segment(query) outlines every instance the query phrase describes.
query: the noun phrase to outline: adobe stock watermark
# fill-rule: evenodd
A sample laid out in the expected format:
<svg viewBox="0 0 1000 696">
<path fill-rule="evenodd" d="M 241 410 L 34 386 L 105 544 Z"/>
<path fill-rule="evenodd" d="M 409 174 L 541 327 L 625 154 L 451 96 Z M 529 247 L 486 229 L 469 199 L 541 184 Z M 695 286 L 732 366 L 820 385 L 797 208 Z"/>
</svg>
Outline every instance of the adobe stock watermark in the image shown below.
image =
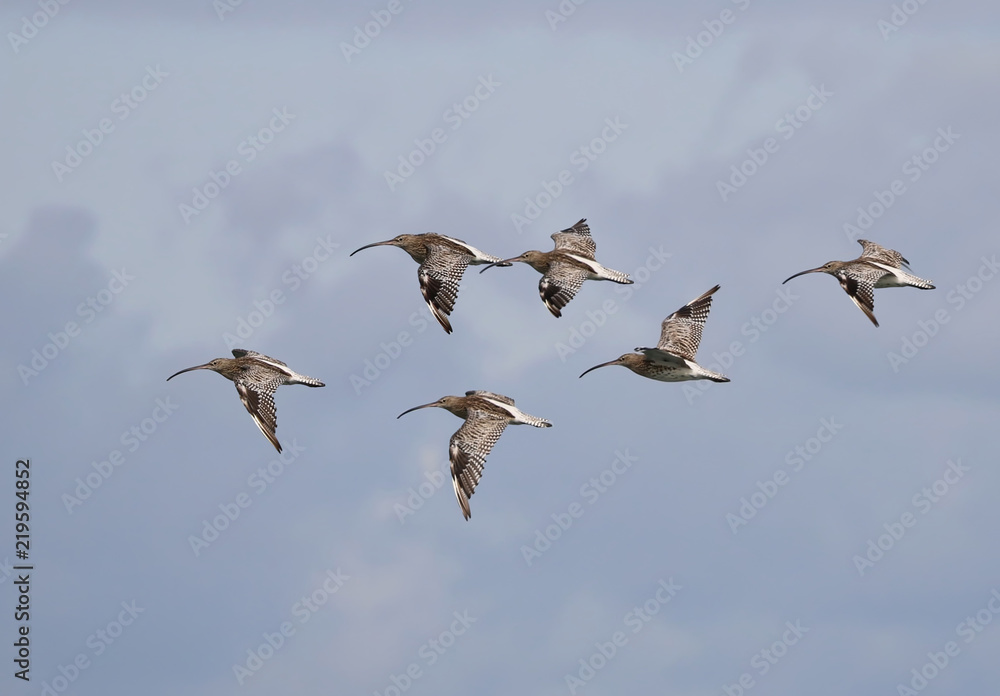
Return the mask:
<svg viewBox="0 0 1000 696">
<path fill-rule="evenodd" d="M 296 634 L 297 627 L 290 619 L 281 623 L 276 631 L 262 633 L 263 641 L 255 647 L 246 649 L 247 658 L 242 664 L 238 663 L 231 665 L 237 683 L 242 686 L 246 680 L 256 675 L 269 660 L 287 643 L 289 638 Z M 327 570 L 320 585 L 310 593 L 303 596 L 291 606 L 290 613 L 298 622 L 299 626 L 306 624 L 312 616 L 330 601 L 351 577 L 341 571 L 339 567 L 335 571 L 331 568 Z"/>
<path fill-rule="evenodd" d="M 57 667 L 59 675 L 42 682 L 41 696 L 53 696 L 64 693 L 93 664 L 94 659 L 102 655 L 114 644 L 146 609 L 137 605 L 136 599 L 119 603 L 122 608 L 112 620 L 88 636 L 84 644 L 91 652 L 79 652 L 66 666 L 58 662 Z"/>
<path fill-rule="evenodd" d="M 920 518 L 908 510 L 902 513 L 898 519 L 881 525 L 885 532 L 874 538 L 868 538 L 864 555 L 856 554 L 851 559 L 861 578 L 878 563 L 906 534 L 908 530 L 915 527 Z M 955 461 L 949 460 L 941 477 L 914 495 L 911 500 L 912 507 L 919 511 L 921 515 L 926 515 L 936 503 L 940 502 L 971 469 L 959 459 Z"/>
<path fill-rule="evenodd" d="M 65 493 L 60 497 L 68 514 L 73 514 L 74 510 L 92 497 L 96 490 L 127 462 L 127 458 L 121 449 L 113 449 L 102 461 L 92 461 L 91 466 L 93 470 L 74 480 L 76 485 L 72 492 Z M 148 417 L 144 418 L 121 434 L 120 441 L 122 448 L 132 454 L 159 429 L 180 406 L 167 397 L 155 399 L 153 408 Z"/>
<path fill-rule="evenodd" d="M 84 160 L 93 154 L 104 141 L 106 137 L 116 130 L 117 124 L 111 117 L 104 117 L 99 120 L 95 128 L 81 130 L 83 138 L 74 145 L 67 145 L 65 149 L 66 154 L 62 161 L 52 160 L 51 167 L 57 181 L 61 183 L 67 176 L 81 166 Z M 161 69 L 158 63 L 155 67 L 146 66 L 146 74 L 128 92 L 123 92 L 110 103 L 109 109 L 119 122 L 126 120 L 148 97 L 151 92 L 155 91 L 169 74 Z"/>
<path fill-rule="evenodd" d="M 739 15 L 732 10 L 727 8 L 721 11 L 717 19 L 703 20 L 702 25 L 706 28 L 693 36 L 688 36 L 684 52 L 674 51 L 671 55 L 679 73 L 683 73 L 685 67 L 693 64 L 725 31 L 728 26 L 733 24 Z M 745 11 L 751 5 L 751 0 L 729 0 L 732 4 L 736 5 L 740 12 Z"/>
<path fill-rule="evenodd" d="M 266 125 L 240 142 L 236 149 L 237 154 L 242 156 L 242 162 L 235 158 L 228 160 L 224 167 L 218 171 L 209 170 L 209 180 L 202 185 L 192 187 L 192 196 L 190 202 L 177 204 L 182 220 L 189 226 L 192 219 L 200 215 L 231 183 L 233 179 L 244 171 L 243 166 L 252 162 L 273 142 L 277 134 L 283 132 L 297 116 L 288 111 L 288 107 L 276 108 L 271 109 L 273 115 Z"/>
<path fill-rule="evenodd" d="M 608 317 L 617 313 L 620 308 L 619 303 L 612 299 L 605 299 L 597 310 L 587 310 L 585 319 L 577 325 L 570 327 L 566 341 L 554 343 L 554 348 L 561 361 L 565 363 L 567 358 L 578 350 L 607 323 Z M 647 283 L 655 272 L 661 269 L 672 255 L 664 251 L 662 244 L 658 247 L 649 246 L 649 253 L 643 265 L 634 270 L 630 276 L 633 280 L 633 284 L 629 285 L 614 284 L 613 291 L 622 296 L 622 303 L 627 302 L 637 290 Z"/>
<path fill-rule="evenodd" d="M 892 5 L 892 11 L 889 16 L 888 20 L 880 18 L 877 22 L 876 25 L 884 41 L 888 41 L 890 35 L 896 32 L 909 21 L 910 18 L 916 14 L 928 0 L 904 0 L 901 3 Z"/>
<path fill-rule="evenodd" d="M 30 380 L 38 375 L 63 352 L 68 348 L 73 339 L 78 338 L 82 333 L 83 328 L 97 319 L 105 309 L 113 303 L 115 299 L 136 277 L 128 273 L 124 267 L 119 271 L 113 271 L 111 277 L 105 286 L 78 304 L 75 315 L 83 319 L 82 324 L 68 320 L 61 328 L 47 334 L 48 341 L 39 348 L 33 348 L 27 364 L 19 364 L 17 370 L 23 384 L 27 386 Z"/>
<path fill-rule="evenodd" d="M 546 10 L 544 14 L 546 20 L 551 30 L 555 32 L 560 24 L 566 22 L 576 11 L 578 7 L 584 4 L 588 0 L 561 0 L 554 10 L 550 9 Z"/>
<path fill-rule="evenodd" d="M 221 512 L 210 519 L 203 519 L 200 535 L 190 534 L 187 540 L 196 559 L 206 549 L 220 538 L 221 534 L 227 530 L 254 501 L 255 495 L 258 497 L 271 487 L 293 462 L 297 460 L 306 448 L 297 444 L 297 440 L 293 439 L 291 447 L 287 448 L 265 466 L 261 466 L 247 478 L 246 484 L 253 492 L 242 491 L 233 497 L 231 502 L 227 500 L 216 507 Z"/>
<path fill-rule="evenodd" d="M 403 503 L 398 502 L 393 505 L 393 510 L 401 525 L 405 523 L 407 518 L 415 514 L 437 492 L 443 487 L 450 474 L 450 463 L 445 463 L 442 469 L 426 471 L 423 474 L 424 480 L 415 487 L 410 487 L 407 491 L 407 495 Z"/>
<path fill-rule="evenodd" d="M 958 624 L 955 630 L 958 638 L 962 639 L 962 645 L 955 640 L 947 641 L 940 651 L 928 651 L 927 661 L 918 667 L 911 669 L 908 683 L 901 682 L 897 684 L 897 696 L 915 696 L 922 691 L 961 653 L 963 645 L 972 643 L 1000 613 L 1000 591 L 994 586 L 984 607 L 972 615 L 968 616 Z"/>
<path fill-rule="evenodd" d="M 550 518 L 554 521 L 543 529 L 535 529 L 531 545 L 523 544 L 519 550 L 528 568 L 539 558 L 575 524 L 584 514 L 586 510 L 578 500 L 568 505 L 565 512 L 551 513 Z M 625 448 L 624 452 L 616 450 L 614 460 L 603 470 L 580 486 L 578 496 L 590 505 L 595 504 L 603 494 L 616 484 L 621 477 L 629 472 L 632 466 L 639 461 L 638 457 L 631 455 L 629 449 Z"/>
<path fill-rule="evenodd" d="M 885 214 L 893 204 L 909 190 L 903 179 L 896 178 L 885 189 L 872 192 L 874 200 L 866 206 L 859 206 L 857 210 L 858 214 L 854 222 L 844 222 L 843 227 L 844 233 L 851 242 L 855 241 L 872 228 L 875 222 Z M 945 128 L 937 128 L 937 135 L 929 146 L 905 161 L 902 166 L 902 172 L 911 184 L 919 180 L 940 158 L 946 152 L 947 152 L 962 135 L 952 132 L 952 126 Z"/>
<path fill-rule="evenodd" d="M 413 345 L 415 337 L 423 334 L 430 325 L 438 323 L 425 305 L 420 310 L 412 312 L 408 319 L 408 325 L 415 328 L 414 333 L 404 330 L 400 331 L 390 342 L 381 341 L 373 356 L 364 360 L 362 369 L 358 372 L 352 373 L 348 378 L 356 394 L 360 396 L 363 390 L 372 386 L 403 353 L 405 349 Z"/>
<path fill-rule="evenodd" d="M 226 15 L 232 13 L 243 4 L 244 0 L 213 0 L 212 6 L 216 13 L 219 20 L 223 22 L 226 18 Z"/>
<path fill-rule="evenodd" d="M 953 314 L 948 307 L 936 309 L 931 319 L 917 321 L 917 330 L 910 335 L 901 336 L 901 345 L 899 354 L 893 351 L 887 352 L 887 360 L 894 373 L 899 373 L 901 367 L 906 364 L 943 329 L 944 325 L 950 322 Z M 1000 269 L 994 253 L 990 258 L 982 255 L 980 268 L 964 282 L 957 285 L 946 294 L 946 302 L 955 305 L 954 312 L 959 312 L 977 295 L 982 291 L 986 283 L 994 278 Z"/>
<path fill-rule="evenodd" d="M 792 479 L 788 472 L 797 473 L 802 471 L 806 463 L 816 458 L 844 427 L 844 424 L 837 422 L 835 417 L 819 418 L 819 425 L 814 436 L 808 438 L 787 453 L 784 460 L 788 468 L 778 468 L 764 481 L 756 481 L 756 491 L 739 499 L 740 504 L 736 513 L 728 512 L 725 519 L 734 535 L 744 526 L 777 495 L 780 489 L 786 486 Z"/>
<path fill-rule="evenodd" d="M 351 42 L 342 41 L 339 46 L 346 62 L 349 63 L 366 48 L 390 25 L 396 16 L 403 12 L 405 6 L 401 0 L 390 0 L 384 8 L 369 11 L 372 20 L 354 26 Z"/>
<path fill-rule="evenodd" d="M 768 308 L 766 308 L 758 315 L 753 316 L 741 326 L 741 335 L 749 338 L 746 344 L 738 340 L 731 342 L 728 349 L 722 353 L 712 352 L 714 361 L 704 367 L 717 372 L 723 372 L 734 364 L 736 359 L 745 355 L 747 347 L 754 344 L 776 323 L 779 316 L 788 311 L 794 302 L 800 298 L 784 286 L 779 286 L 775 293 L 776 297 Z M 708 391 L 714 383 L 708 380 L 684 381 L 682 389 L 688 404 L 693 405 L 696 398 Z"/>
<path fill-rule="evenodd" d="M 7 37 L 15 54 L 19 53 L 21 47 L 27 45 L 60 12 L 61 7 L 67 5 L 71 0 L 37 0 L 37 5 L 41 9 L 29 16 L 22 16 L 19 32 L 8 32 Z"/>
<path fill-rule="evenodd" d="M 615 630 L 607 641 L 594 642 L 595 651 L 587 657 L 578 659 L 579 669 L 574 673 L 568 672 L 563 676 L 570 695 L 574 695 L 596 677 L 598 673 L 616 658 L 621 648 L 629 644 L 630 636 L 623 630 Z M 677 594 L 683 587 L 675 584 L 672 577 L 667 580 L 660 579 L 654 592 L 651 597 L 625 614 L 622 620 L 624 626 L 632 636 L 639 633 Z"/>
<path fill-rule="evenodd" d="M 723 202 L 728 202 L 729 197 L 746 184 L 748 180 L 761 170 L 770 159 L 781 147 L 781 143 L 774 137 L 767 137 L 758 148 L 747 148 L 747 157 L 738 165 L 731 165 L 728 183 L 720 178 L 716 182 L 716 188 Z M 775 123 L 775 131 L 786 141 L 792 138 L 803 125 L 810 120 L 814 112 L 820 110 L 834 93 L 826 90 L 825 85 L 821 84 L 818 88 L 811 84 L 809 95 L 792 111 L 787 112 Z"/>
<path fill-rule="evenodd" d="M 758 679 L 766 675 L 781 659 L 787 655 L 791 647 L 797 645 L 810 629 L 801 625 L 801 619 L 793 621 L 785 621 L 784 630 L 780 637 L 768 646 L 755 653 L 749 663 L 751 668 L 756 672 Z M 742 674 L 734 684 L 724 684 L 722 688 L 723 692 L 726 696 L 743 696 L 758 684 L 752 672 L 748 671 Z"/>
<path fill-rule="evenodd" d="M 264 300 L 254 300 L 253 307 L 246 315 L 237 317 L 234 332 L 223 332 L 222 337 L 228 349 L 242 345 L 271 317 L 275 314 L 277 307 L 283 304 L 288 299 L 287 295 L 296 292 L 310 278 L 317 272 L 322 264 L 329 260 L 340 247 L 340 243 L 332 241 L 332 234 L 325 237 L 316 237 L 312 252 L 283 271 L 280 276 L 281 285 L 266 293 Z"/>
<path fill-rule="evenodd" d="M 390 673 L 389 678 L 390 683 L 381 690 L 373 690 L 373 696 L 400 696 L 409 690 L 424 674 L 424 670 L 436 664 L 449 649 L 454 646 L 458 637 L 464 635 L 478 619 L 470 614 L 467 609 L 460 612 L 455 610 L 452 615 L 454 617 L 447 628 L 421 645 L 417 652 L 418 661 L 410 662 L 400 674 Z"/>
<path fill-rule="evenodd" d="M 521 213 L 511 213 L 511 220 L 518 233 L 541 216 L 543 210 L 551 206 L 576 180 L 570 168 L 564 168 L 550 180 L 542 179 L 541 190 L 533 196 L 524 197 L 525 205 Z M 600 134 L 571 152 L 569 156 L 569 163 L 578 174 L 585 172 L 598 157 L 606 151 L 609 144 L 616 141 L 629 127 L 619 116 L 606 118 Z"/>
<path fill-rule="evenodd" d="M 441 126 L 432 129 L 426 138 L 414 138 L 415 147 L 405 155 L 398 155 L 398 163 L 394 171 L 386 169 L 383 175 L 390 192 L 394 193 L 398 187 L 411 177 L 448 139 L 449 133 Z M 442 119 L 450 128 L 451 132 L 457 131 L 463 124 L 485 102 L 490 98 L 502 83 L 494 80 L 492 72 L 486 76 L 479 76 L 477 84 L 469 94 L 461 100 L 455 102 L 443 112 Z"/>
</svg>

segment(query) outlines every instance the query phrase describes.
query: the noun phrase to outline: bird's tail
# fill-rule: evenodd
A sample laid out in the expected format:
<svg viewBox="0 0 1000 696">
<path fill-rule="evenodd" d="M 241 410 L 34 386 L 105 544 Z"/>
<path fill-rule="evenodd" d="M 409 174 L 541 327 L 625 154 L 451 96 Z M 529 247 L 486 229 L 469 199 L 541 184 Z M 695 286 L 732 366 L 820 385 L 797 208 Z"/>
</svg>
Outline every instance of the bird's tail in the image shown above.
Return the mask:
<svg viewBox="0 0 1000 696">
<path fill-rule="evenodd" d="M 473 257 L 469 262 L 470 265 L 477 265 L 494 264 L 500 267 L 508 267 L 512 266 L 512 263 L 506 262 L 500 258 L 486 253 L 480 252 L 480 256 Z"/>
<path fill-rule="evenodd" d="M 552 423 L 548 420 L 527 414 L 522 411 L 519 415 L 516 422 L 520 424 L 526 424 L 540 428 L 551 427 Z"/>
<path fill-rule="evenodd" d="M 603 280 L 609 280 L 621 284 L 633 284 L 633 282 L 626 273 L 605 267 L 601 266 L 598 275 L 599 278 Z"/>
<path fill-rule="evenodd" d="M 903 272 L 899 278 L 909 285 L 921 289 L 935 289 L 935 285 L 930 281 L 923 279 L 912 274 Z"/>
<path fill-rule="evenodd" d="M 874 265 L 888 272 L 876 282 L 875 288 L 892 287 L 915 287 L 921 289 L 935 289 L 934 284 L 930 281 L 921 278 L 915 275 L 903 268 L 890 266 L 876 262 Z"/>
<path fill-rule="evenodd" d="M 287 384 L 299 384 L 311 387 L 323 387 L 326 385 L 319 380 L 303 375 L 295 373 L 289 379 Z"/>
<path fill-rule="evenodd" d="M 697 364 L 692 367 L 696 375 L 700 378 L 708 379 L 715 382 L 730 382 L 731 380 L 724 375 L 706 369 Z"/>
</svg>

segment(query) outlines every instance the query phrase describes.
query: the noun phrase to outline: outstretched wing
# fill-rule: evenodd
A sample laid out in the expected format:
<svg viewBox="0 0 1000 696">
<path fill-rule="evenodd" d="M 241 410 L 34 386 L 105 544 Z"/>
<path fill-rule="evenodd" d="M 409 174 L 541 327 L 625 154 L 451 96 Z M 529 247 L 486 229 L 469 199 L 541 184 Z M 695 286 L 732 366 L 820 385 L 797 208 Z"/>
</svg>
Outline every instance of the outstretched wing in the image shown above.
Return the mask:
<svg viewBox="0 0 1000 696">
<path fill-rule="evenodd" d="M 488 411 L 470 408 L 466 421 L 451 437 L 449 451 L 454 490 L 465 519 L 470 519 L 471 515 L 469 500 L 474 493 L 482 474 L 486 458 L 508 424 L 508 420 Z"/>
<path fill-rule="evenodd" d="M 512 406 L 516 405 L 513 399 L 509 397 L 491 392 L 482 390 L 471 390 L 466 392 L 466 396 L 480 396 L 489 398 Z"/>
<path fill-rule="evenodd" d="M 271 368 L 276 369 L 281 372 L 290 377 L 296 375 L 284 362 L 254 351 L 242 349 L 233 349 L 232 352 L 235 358 L 251 358 L 257 363 L 266 368 Z M 254 370 L 250 364 L 244 363 L 244 370 Z"/>
<path fill-rule="evenodd" d="M 573 298 L 587 278 L 588 272 L 580 267 L 565 261 L 557 260 L 550 264 L 548 272 L 543 275 L 539 283 L 539 293 L 543 302 L 553 315 L 557 317 L 561 317 L 561 309 L 567 305 Z"/>
<path fill-rule="evenodd" d="M 860 259 L 880 262 L 896 268 L 904 266 L 908 267 L 909 263 L 899 252 L 883 247 L 868 240 L 860 239 L 857 241 L 863 246 L 863 252 Z"/>
<path fill-rule="evenodd" d="M 656 349 L 660 353 L 668 353 L 689 360 L 693 361 L 701 341 L 703 329 L 710 311 L 713 294 L 721 287 L 717 285 L 673 313 L 662 322 L 660 338 Z"/>
<path fill-rule="evenodd" d="M 234 382 L 242 402 L 261 431 L 280 453 L 282 449 L 275 435 L 276 427 L 276 411 L 273 396 L 280 383 L 276 374 L 272 372 L 260 370 Z"/>
<path fill-rule="evenodd" d="M 257 359 L 265 363 L 286 368 L 287 368 L 287 364 L 281 361 L 260 353 L 254 351 L 242 349 L 232 349 L 232 354 L 237 358 L 248 357 Z"/>
<path fill-rule="evenodd" d="M 888 272 L 881 269 L 859 264 L 850 268 L 848 272 L 843 272 L 837 276 L 842 287 L 856 305 L 860 308 L 876 327 L 880 326 L 873 313 L 874 305 L 874 284 Z"/>
<path fill-rule="evenodd" d="M 583 256 L 593 260 L 596 252 L 596 244 L 591 235 L 589 226 L 584 218 L 573 226 L 551 235 L 555 243 L 555 250 L 563 251 Z"/>
<path fill-rule="evenodd" d="M 472 256 L 440 245 L 427 244 L 428 252 L 426 259 L 418 268 L 418 277 L 422 294 L 432 312 L 447 333 L 452 333 L 452 328 L 447 317 L 452 311 L 458 294 L 460 282 Z"/>
</svg>

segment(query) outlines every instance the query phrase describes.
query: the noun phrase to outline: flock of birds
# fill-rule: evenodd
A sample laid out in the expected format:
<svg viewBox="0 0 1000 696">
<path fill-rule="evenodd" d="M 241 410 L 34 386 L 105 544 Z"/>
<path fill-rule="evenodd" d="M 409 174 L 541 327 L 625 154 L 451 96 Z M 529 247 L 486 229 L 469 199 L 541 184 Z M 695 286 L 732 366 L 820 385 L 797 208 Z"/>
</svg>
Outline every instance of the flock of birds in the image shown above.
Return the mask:
<svg viewBox="0 0 1000 696">
<path fill-rule="evenodd" d="M 489 255 L 460 240 L 436 233 L 403 234 L 389 240 L 366 245 L 352 253 L 376 246 L 402 247 L 418 264 L 420 290 L 429 308 L 446 332 L 452 333 L 450 321 L 462 277 L 468 265 L 485 265 L 481 272 L 495 266 L 508 267 L 523 261 L 542 274 L 538 287 L 541 300 L 556 318 L 587 280 L 605 280 L 622 284 L 633 283 L 626 274 L 606 267 L 595 261 L 596 245 L 584 218 L 573 226 L 550 235 L 556 244 L 552 252 L 529 251 L 508 260 Z M 463 396 L 446 396 L 434 402 L 408 409 L 398 416 L 428 407 L 441 407 L 466 421 L 450 438 L 449 453 L 454 490 L 465 519 L 472 517 L 469 502 L 479 482 L 486 458 L 508 424 L 525 424 L 537 427 L 551 427 L 550 421 L 522 412 L 509 397 L 486 391 L 469 391 Z M 641 348 L 586 370 L 580 377 L 603 366 L 621 365 L 646 378 L 668 382 L 704 379 L 720 382 L 731 381 L 725 376 L 706 369 L 694 362 L 714 294 L 721 287 L 717 285 L 663 319 L 659 342 L 655 348 Z M 292 371 L 285 363 L 254 351 L 233 349 L 234 358 L 217 358 L 203 365 L 183 369 L 167 379 L 192 370 L 210 369 L 233 381 L 243 403 L 262 433 L 281 452 L 276 435 L 276 413 L 273 394 L 281 384 L 301 384 L 312 387 L 326 386 L 320 381 Z M 834 276 L 851 299 L 877 327 L 874 311 L 874 289 L 889 287 L 935 288 L 933 284 L 910 273 L 908 261 L 899 253 L 866 240 L 859 240 L 864 252 L 852 261 L 831 261 L 819 267 L 797 273 L 783 282 L 807 273 L 823 272 Z"/>
</svg>

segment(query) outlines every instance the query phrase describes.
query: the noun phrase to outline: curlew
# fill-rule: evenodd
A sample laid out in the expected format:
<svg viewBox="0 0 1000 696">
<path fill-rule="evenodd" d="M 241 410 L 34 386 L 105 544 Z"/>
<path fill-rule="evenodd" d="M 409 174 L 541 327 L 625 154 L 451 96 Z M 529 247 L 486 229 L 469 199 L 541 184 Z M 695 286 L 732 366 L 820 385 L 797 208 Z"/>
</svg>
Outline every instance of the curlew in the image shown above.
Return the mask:
<svg viewBox="0 0 1000 696">
<path fill-rule="evenodd" d="M 931 282 L 915 276 L 910 272 L 909 263 L 899 252 L 885 248 L 868 240 L 860 239 L 859 243 L 864 248 L 860 257 L 850 261 L 830 261 L 819 267 L 798 273 L 785 280 L 783 284 L 794 278 L 807 273 L 822 272 L 827 273 L 835 277 L 852 300 L 865 314 L 875 326 L 880 326 L 873 313 L 874 305 L 874 289 L 892 287 L 915 287 L 921 289 L 935 289 Z"/>
<path fill-rule="evenodd" d="M 293 372 L 285 363 L 253 351 L 238 349 L 232 349 L 234 358 L 217 358 L 203 365 L 187 368 L 168 377 L 167 381 L 178 375 L 192 370 L 207 369 L 212 370 L 234 382 L 242 402 L 261 431 L 280 453 L 282 448 L 275 435 L 276 425 L 276 412 L 273 396 L 279 386 L 289 384 L 301 384 L 312 387 L 324 387 L 324 382 Z"/>
<path fill-rule="evenodd" d="M 469 501 L 481 477 L 486 458 L 508 424 L 525 424 L 537 427 L 552 427 L 550 421 L 527 414 L 515 407 L 513 398 L 486 391 L 467 391 L 465 396 L 445 396 L 434 402 L 415 407 L 401 413 L 397 418 L 415 410 L 432 407 L 441 407 L 466 421 L 450 438 L 449 453 L 454 490 L 465 520 L 471 519 L 471 512 Z"/>
<path fill-rule="evenodd" d="M 613 365 L 621 365 L 644 377 L 660 381 L 672 382 L 705 379 L 717 382 L 730 382 L 728 377 L 703 368 L 694 361 L 701 340 L 703 328 L 709 313 L 713 294 L 721 287 L 717 285 L 670 315 L 662 322 L 660 339 L 656 348 L 636 348 L 637 353 L 627 353 L 614 360 L 594 366 L 582 373 L 580 377 L 595 369 Z"/>
<path fill-rule="evenodd" d="M 468 265 L 492 264 L 497 265 L 510 265 L 497 257 L 489 255 L 460 240 L 434 233 L 418 234 L 401 234 L 389 240 L 366 245 L 352 252 L 351 256 L 367 248 L 389 245 L 403 249 L 419 264 L 418 277 L 422 294 L 430 310 L 447 333 L 452 333 L 452 327 L 448 318 L 452 311 L 457 298 L 460 282 Z"/>
<path fill-rule="evenodd" d="M 560 317 L 561 311 L 573 298 L 585 280 L 606 280 L 622 284 L 633 284 L 632 280 L 625 273 L 605 267 L 595 260 L 596 246 L 585 219 L 581 219 L 574 226 L 551 235 L 555 243 L 554 250 L 549 252 L 527 251 L 519 256 L 486 266 L 480 273 L 495 265 L 509 265 L 515 262 L 524 262 L 542 274 L 538 288 L 542 300 L 553 316 Z"/>
</svg>

